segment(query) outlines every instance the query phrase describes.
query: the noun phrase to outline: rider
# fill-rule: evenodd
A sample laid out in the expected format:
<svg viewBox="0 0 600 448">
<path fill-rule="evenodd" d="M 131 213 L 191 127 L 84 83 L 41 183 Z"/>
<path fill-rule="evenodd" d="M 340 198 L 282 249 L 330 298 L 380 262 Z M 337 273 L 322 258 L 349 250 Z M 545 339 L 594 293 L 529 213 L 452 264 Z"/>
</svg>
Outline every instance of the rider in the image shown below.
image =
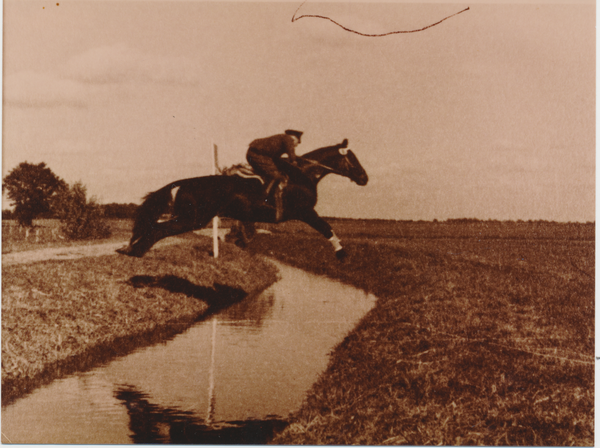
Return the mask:
<svg viewBox="0 0 600 448">
<path fill-rule="evenodd" d="M 257 139 L 250 143 L 246 157 L 248 162 L 254 169 L 256 173 L 264 177 L 268 184 L 264 195 L 265 201 L 274 185 L 279 185 L 274 195 L 276 204 L 276 221 L 279 222 L 282 218 L 283 210 L 282 191 L 287 183 L 285 175 L 281 173 L 274 161 L 287 153 L 290 162 L 296 164 L 296 158 L 295 149 L 300 142 L 303 132 L 294 130 L 286 130 L 284 134 L 279 134 L 264 138 Z"/>
</svg>

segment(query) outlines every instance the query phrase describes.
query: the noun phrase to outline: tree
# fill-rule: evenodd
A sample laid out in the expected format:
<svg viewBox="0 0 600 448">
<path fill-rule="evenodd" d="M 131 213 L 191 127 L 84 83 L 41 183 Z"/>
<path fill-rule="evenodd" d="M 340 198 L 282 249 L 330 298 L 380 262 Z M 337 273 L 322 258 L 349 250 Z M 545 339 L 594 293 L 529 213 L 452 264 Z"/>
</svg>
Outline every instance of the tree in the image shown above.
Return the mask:
<svg viewBox="0 0 600 448">
<path fill-rule="evenodd" d="M 7 191 L 7 196 L 15 205 L 14 214 L 20 225 L 25 226 L 32 226 L 32 221 L 38 216 L 51 210 L 53 201 L 64 191 L 68 188 L 66 183 L 52 172 L 43 162 L 38 164 L 31 164 L 26 162 L 22 162 L 5 177 L 3 178 L 2 189 L 3 193 Z"/>
<path fill-rule="evenodd" d="M 72 239 L 85 239 L 90 238 L 97 239 L 109 237 L 111 232 L 104 218 L 104 213 L 101 207 L 96 202 L 94 198 L 87 200 L 87 188 L 80 182 L 76 182 L 74 185 L 68 188 L 60 194 L 56 201 L 55 212 L 57 216 L 61 221 L 61 229 L 67 238 Z"/>
</svg>

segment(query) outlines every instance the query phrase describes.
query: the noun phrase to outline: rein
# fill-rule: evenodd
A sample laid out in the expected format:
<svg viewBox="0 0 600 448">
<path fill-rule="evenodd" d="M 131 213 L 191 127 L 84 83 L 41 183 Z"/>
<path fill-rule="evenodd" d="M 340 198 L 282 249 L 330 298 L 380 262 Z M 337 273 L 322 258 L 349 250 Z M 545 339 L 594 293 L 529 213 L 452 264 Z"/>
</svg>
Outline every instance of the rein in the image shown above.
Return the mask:
<svg viewBox="0 0 600 448">
<path fill-rule="evenodd" d="M 305 160 L 310 163 L 314 165 L 316 165 L 326 169 L 333 173 L 343 176 L 345 176 L 345 174 L 335 169 L 321 163 L 313 160 L 311 159 L 303 158 L 303 160 Z"/>
</svg>

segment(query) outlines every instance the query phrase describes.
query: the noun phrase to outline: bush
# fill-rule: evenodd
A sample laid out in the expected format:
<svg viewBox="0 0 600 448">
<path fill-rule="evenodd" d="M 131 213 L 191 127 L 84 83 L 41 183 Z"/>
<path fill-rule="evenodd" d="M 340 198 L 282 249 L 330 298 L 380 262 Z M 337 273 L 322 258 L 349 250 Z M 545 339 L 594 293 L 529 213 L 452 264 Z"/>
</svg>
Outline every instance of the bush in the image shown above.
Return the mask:
<svg viewBox="0 0 600 448">
<path fill-rule="evenodd" d="M 101 208 L 96 202 L 94 198 L 87 200 L 87 191 L 85 186 L 81 182 L 77 182 L 62 194 L 57 202 L 56 213 L 61 222 L 61 230 L 64 235 L 71 240 L 88 239 L 98 239 L 110 237 L 111 232 L 104 218 L 103 212 Z"/>
<path fill-rule="evenodd" d="M 139 206 L 133 203 L 125 204 L 113 203 L 109 203 L 101 206 L 104 212 L 104 217 L 108 219 L 134 219 L 136 215 L 137 210 Z"/>
</svg>

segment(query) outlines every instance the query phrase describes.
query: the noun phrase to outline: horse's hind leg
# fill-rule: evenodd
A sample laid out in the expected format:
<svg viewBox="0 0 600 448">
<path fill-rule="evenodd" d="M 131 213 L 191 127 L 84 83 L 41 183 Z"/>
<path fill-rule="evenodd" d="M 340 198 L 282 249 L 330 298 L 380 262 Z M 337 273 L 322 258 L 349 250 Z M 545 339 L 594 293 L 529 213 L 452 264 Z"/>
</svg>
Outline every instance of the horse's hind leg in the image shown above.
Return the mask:
<svg viewBox="0 0 600 448">
<path fill-rule="evenodd" d="M 153 224 L 150 232 L 135 241 L 131 242 L 131 252 L 129 255 L 140 257 L 144 255 L 154 244 L 162 239 L 172 236 L 178 235 L 205 227 L 217 213 L 217 208 L 203 209 L 199 211 L 194 207 L 187 207 L 168 221 L 160 222 Z"/>
<path fill-rule="evenodd" d="M 162 222 L 156 221 L 149 224 L 145 232 L 139 237 L 132 237 L 128 250 L 127 255 L 138 257 L 142 257 L 156 243 L 162 239 L 194 230 L 194 224 L 196 213 L 194 204 L 186 200 L 188 207 L 180 207 L 175 211 L 175 215 L 170 219 Z"/>
<path fill-rule="evenodd" d="M 150 249 L 154 244 L 162 239 L 194 230 L 193 221 L 188 219 L 177 219 L 152 224 L 150 231 L 143 235 L 131 241 L 129 247 L 118 250 L 118 252 L 135 257 L 141 257 L 150 250 Z"/>
<path fill-rule="evenodd" d="M 220 202 L 216 199 L 223 199 L 219 197 L 211 197 L 205 198 L 200 202 L 192 192 L 187 191 L 182 188 L 178 191 L 173 209 L 173 217 L 167 221 L 159 222 L 153 218 L 144 224 L 143 232 L 139 232 L 133 236 L 130 243 L 127 247 L 118 250 L 118 252 L 130 256 L 141 257 L 158 241 L 165 238 L 199 229 L 207 225 L 210 221 L 219 212 Z"/>
</svg>

